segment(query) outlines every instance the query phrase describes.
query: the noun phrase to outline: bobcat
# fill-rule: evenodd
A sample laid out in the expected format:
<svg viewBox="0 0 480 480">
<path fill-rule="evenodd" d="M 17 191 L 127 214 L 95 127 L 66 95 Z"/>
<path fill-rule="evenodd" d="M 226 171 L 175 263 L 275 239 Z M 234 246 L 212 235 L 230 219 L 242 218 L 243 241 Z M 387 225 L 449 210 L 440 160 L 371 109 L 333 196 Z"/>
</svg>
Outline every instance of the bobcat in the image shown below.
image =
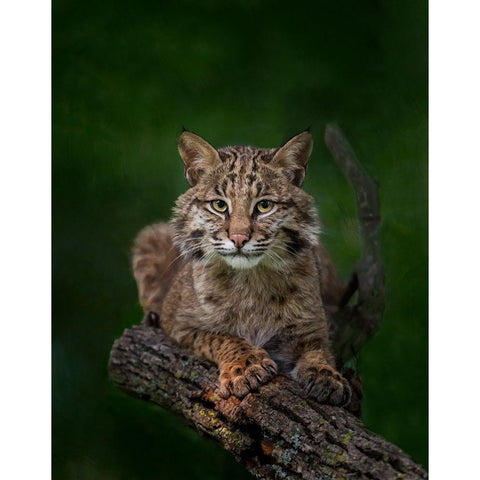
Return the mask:
<svg viewBox="0 0 480 480">
<path fill-rule="evenodd" d="M 308 396 L 325 403 L 347 406 L 351 398 L 351 386 L 335 368 L 335 361 L 330 349 L 325 308 L 339 305 L 343 289 L 329 255 L 319 241 L 320 226 L 312 198 L 301 189 L 313 143 L 311 134 L 307 131 L 301 132 L 279 148 L 259 149 L 249 146 L 233 146 L 217 149 L 196 134 L 184 130 L 179 139 L 179 152 L 183 160 L 189 189 L 179 197 L 170 223 L 151 225 L 142 230 L 136 239 L 133 251 L 133 272 L 138 285 L 140 301 L 145 311 L 157 313 L 167 334 L 182 346 L 216 363 L 219 368 L 220 395 L 227 397 L 232 394 L 241 398 L 270 380 L 279 372 L 290 375 L 302 386 Z"/>
</svg>

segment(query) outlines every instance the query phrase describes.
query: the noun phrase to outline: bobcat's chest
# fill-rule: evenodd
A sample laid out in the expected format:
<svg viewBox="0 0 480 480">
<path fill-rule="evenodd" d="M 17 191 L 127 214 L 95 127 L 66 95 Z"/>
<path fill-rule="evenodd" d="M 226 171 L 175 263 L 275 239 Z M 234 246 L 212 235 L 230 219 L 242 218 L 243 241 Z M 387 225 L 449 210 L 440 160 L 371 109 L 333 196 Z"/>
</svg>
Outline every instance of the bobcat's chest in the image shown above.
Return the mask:
<svg viewBox="0 0 480 480">
<path fill-rule="evenodd" d="M 287 324 L 296 314 L 296 302 L 286 289 L 276 288 L 265 288 L 246 283 L 239 285 L 235 284 L 228 288 L 219 288 L 215 291 L 199 291 L 199 300 L 203 311 L 202 320 L 205 324 L 205 327 L 218 333 L 227 333 L 245 338 L 257 346 L 263 346 Z"/>
</svg>

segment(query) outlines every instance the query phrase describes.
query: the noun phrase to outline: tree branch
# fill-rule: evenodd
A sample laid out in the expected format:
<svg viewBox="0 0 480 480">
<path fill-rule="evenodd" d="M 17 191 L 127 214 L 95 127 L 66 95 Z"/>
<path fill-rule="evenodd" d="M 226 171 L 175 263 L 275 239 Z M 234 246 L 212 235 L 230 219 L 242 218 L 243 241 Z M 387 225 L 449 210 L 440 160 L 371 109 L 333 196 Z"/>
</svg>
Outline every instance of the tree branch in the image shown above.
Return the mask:
<svg viewBox="0 0 480 480">
<path fill-rule="evenodd" d="M 250 393 L 242 400 L 232 397 L 223 400 L 217 393 L 218 369 L 211 363 L 180 348 L 164 334 L 163 329 L 140 325 L 126 331 L 113 347 L 110 360 L 110 374 L 117 386 L 129 394 L 157 404 L 179 415 L 198 431 L 217 442 L 232 454 L 256 477 L 266 479 L 375 479 L 382 480 L 427 478 L 423 468 L 411 461 L 400 449 L 368 431 L 359 420 L 344 409 L 320 404 L 306 398 L 295 382 L 284 376 L 279 376 L 255 393 Z"/>
</svg>

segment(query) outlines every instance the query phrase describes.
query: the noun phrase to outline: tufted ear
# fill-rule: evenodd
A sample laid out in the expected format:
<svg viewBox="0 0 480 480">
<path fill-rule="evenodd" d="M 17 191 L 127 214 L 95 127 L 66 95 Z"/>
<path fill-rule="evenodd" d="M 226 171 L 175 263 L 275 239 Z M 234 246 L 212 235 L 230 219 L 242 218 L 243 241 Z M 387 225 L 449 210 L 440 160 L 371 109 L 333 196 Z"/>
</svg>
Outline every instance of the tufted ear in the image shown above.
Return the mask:
<svg viewBox="0 0 480 480">
<path fill-rule="evenodd" d="M 190 185 L 193 186 L 197 184 L 202 174 L 219 166 L 222 162 L 216 149 L 202 138 L 194 133 L 185 130 L 179 137 L 178 148 L 180 155 L 183 159 L 185 171 L 185 176 Z"/>
<path fill-rule="evenodd" d="M 302 185 L 305 177 L 307 163 L 313 147 L 313 139 L 309 131 L 303 131 L 293 137 L 278 149 L 270 163 L 270 167 L 278 168 L 282 170 L 293 184 L 299 187 Z"/>
</svg>

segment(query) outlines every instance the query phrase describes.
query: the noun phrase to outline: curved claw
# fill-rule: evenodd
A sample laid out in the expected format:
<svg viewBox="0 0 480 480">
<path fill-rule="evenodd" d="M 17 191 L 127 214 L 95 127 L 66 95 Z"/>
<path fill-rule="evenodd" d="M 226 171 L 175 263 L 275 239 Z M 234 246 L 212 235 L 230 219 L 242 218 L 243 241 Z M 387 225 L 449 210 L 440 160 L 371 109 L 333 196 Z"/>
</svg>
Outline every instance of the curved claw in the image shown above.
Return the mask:
<svg viewBox="0 0 480 480">
<path fill-rule="evenodd" d="M 298 369 L 296 380 L 303 388 L 306 394 L 321 403 L 326 403 L 332 405 L 344 407 L 350 403 L 352 395 L 352 390 L 347 380 L 332 368 L 327 365 L 325 365 Z"/>
<path fill-rule="evenodd" d="M 242 398 L 252 391 L 258 390 L 260 386 L 270 381 L 277 374 L 278 368 L 274 361 L 269 358 L 264 351 L 258 351 L 233 362 L 222 365 L 220 369 L 220 386 L 219 393 L 222 397 L 227 398 L 232 395 Z"/>
</svg>

